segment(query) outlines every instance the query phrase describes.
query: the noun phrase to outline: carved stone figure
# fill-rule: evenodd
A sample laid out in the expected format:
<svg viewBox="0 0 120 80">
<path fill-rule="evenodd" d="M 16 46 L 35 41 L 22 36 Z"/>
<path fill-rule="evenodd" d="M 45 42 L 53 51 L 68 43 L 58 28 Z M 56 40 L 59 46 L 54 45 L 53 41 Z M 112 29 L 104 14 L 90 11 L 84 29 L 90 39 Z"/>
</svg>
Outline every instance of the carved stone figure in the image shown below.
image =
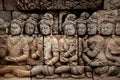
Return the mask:
<svg viewBox="0 0 120 80">
<path fill-rule="evenodd" d="M 118 77 L 120 77 L 120 72 L 119 67 L 116 66 L 120 66 L 120 59 L 119 55 L 120 57 L 119 53 L 120 49 L 119 51 L 119 43 L 120 45 L 119 41 L 120 37 L 119 36 L 119 30 L 120 26 L 119 25 L 120 22 L 119 17 L 116 21 L 116 26 L 114 23 L 110 26 L 114 29 L 115 27 L 115 31 L 116 35 L 112 35 L 112 37 L 107 38 L 106 41 L 106 54 L 105 54 L 109 62 L 109 66 L 110 64 L 111 66 L 109 69 L 108 73 L 107 74 L 108 76 L 112 75 L 116 76 L 115 75 Z M 111 31 L 111 32 L 113 31 L 109 30 L 111 28 L 107 28 L 108 32 Z"/>
<path fill-rule="evenodd" d="M 54 78 L 58 76 L 54 74 L 54 69 L 53 65 L 55 65 L 59 59 L 59 51 L 58 42 L 56 38 L 52 35 L 50 35 L 51 33 L 51 26 L 52 28 L 51 24 L 52 25 L 51 21 L 53 16 L 51 16 L 53 15 L 49 13 L 45 13 L 43 18 L 41 19 L 39 27 L 40 27 L 40 32 L 41 30 L 42 35 L 44 35 L 44 43 L 43 41 L 44 45 L 43 44 L 44 48 L 44 52 L 43 50 L 44 54 L 44 64 L 47 66 L 37 66 L 33 67 L 32 71 L 31 69 L 32 76 L 37 75 L 36 77 L 38 78 L 42 78 L 46 76 L 46 78 L 51 78 L 49 77 Z M 49 18 L 51 19 L 46 19 Z"/>
<path fill-rule="evenodd" d="M 28 18 L 30 19 L 27 19 L 27 20 L 24 27 L 25 29 L 25 33 L 26 33 L 25 37 L 29 46 L 30 50 L 29 51 L 29 58 L 27 60 L 27 64 L 35 65 L 36 64 L 40 64 L 41 60 L 40 59 L 42 56 L 41 57 L 42 47 L 39 46 L 42 46 L 38 44 L 36 37 L 34 34 L 37 27 L 38 23 L 37 23 L 39 16 L 38 14 L 30 14 L 32 15 Z"/>
<path fill-rule="evenodd" d="M 86 12 L 82 12 L 84 13 L 81 13 L 80 17 L 77 21 L 77 23 L 78 35 L 82 35 L 80 36 L 85 35 L 87 27 L 86 28 L 87 24 L 87 19 L 89 16 L 90 15 Z"/>
<path fill-rule="evenodd" d="M 68 14 L 66 17 L 64 22 L 62 26 L 63 26 L 64 30 L 64 34 L 65 34 L 59 41 L 60 57 L 60 61 L 58 62 L 56 67 L 58 68 L 55 69 L 55 73 L 60 74 L 61 74 L 62 77 L 70 77 L 70 72 L 71 74 L 72 72 L 71 77 L 78 78 L 83 77 L 84 74 L 82 74 L 84 71 L 84 66 L 78 66 L 78 61 L 77 63 L 78 59 L 77 46 L 77 36 L 75 36 L 76 32 L 75 34 L 76 28 L 76 24 L 75 19 L 76 21 L 76 16 L 73 14 Z"/>
<path fill-rule="evenodd" d="M 107 62 L 107 60 L 104 53 L 104 46 L 103 48 L 104 44 L 104 38 L 99 35 L 96 35 L 98 27 L 97 29 L 97 13 L 95 12 L 89 17 L 87 26 L 88 28 L 88 35 L 90 35 L 86 40 L 86 37 L 83 41 L 84 54 L 83 52 L 82 56 L 83 58 L 87 65 L 88 65 L 93 69 L 94 73 L 102 76 L 102 74 L 105 74 L 108 69 L 108 66 L 106 66 Z"/>
<path fill-rule="evenodd" d="M 9 64 L 20 64 L 18 65 L 22 64 L 26 64 L 26 61 L 29 55 L 29 47 L 27 43 L 27 41 L 21 34 L 23 26 L 23 22 L 22 22 L 18 19 L 14 19 L 11 21 L 11 25 L 10 29 L 11 35 L 9 35 L 7 40 L 8 54 L 5 58 L 7 62 L 8 60 Z"/>
<path fill-rule="evenodd" d="M 5 59 L 4 59 L 7 54 L 7 36 L 9 23 L 3 19 L 1 17 L 0 20 L 0 64 L 6 64 L 6 63 Z"/>
<path fill-rule="evenodd" d="M 84 65 L 83 61 L 81 57 L 81 56 L 83 52 L 82 43 L 82 39 L 86 33 L 87 27 L 87 20 L 89 16 L 90 15 L 86 12 L 82 12 L 84 13 L 81 13 L 80 17 L 78 18 L 76 22 L 77 22 L 77 32 L 79 36 L 79 65 Z"/>
</svg>

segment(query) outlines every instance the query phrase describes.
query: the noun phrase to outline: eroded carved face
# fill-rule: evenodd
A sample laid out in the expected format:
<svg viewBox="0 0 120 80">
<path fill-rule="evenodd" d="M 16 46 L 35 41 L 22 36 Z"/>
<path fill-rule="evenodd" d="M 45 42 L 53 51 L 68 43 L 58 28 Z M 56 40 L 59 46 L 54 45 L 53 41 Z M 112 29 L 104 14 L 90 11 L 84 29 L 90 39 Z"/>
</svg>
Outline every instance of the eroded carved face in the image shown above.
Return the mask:
<svg viewBox="0 0 120 80">
<path fill-rule="evenodd" d="M 106 23 L 102 23 L 101 26 L 101 34 L 104 35 L 111 35 L 113 33 L 115 25 L 112 23 L 108 22 Z"/>
<path fill-rule="evenodd" d="M 86 31 L 86 25 L 84 24 L 78 24 L 78 35 L 85 35 Z"/>
<path fill-rule="evenodd" d="M 49 35 L 51 31 L 50 28 L 51 27 L 45 24 L 40 24 L 40 30 L 43 35 Z"/>
<path fill-rule="evenodd" d="M 25 26 L 25 30 L 26 34 L 31 35 L 33 34 L 35 29 L 34 25 L 30 23 L 26 23 Z"/>
<path fill-rule="evenodd" d="M 87 25 L 88 29 L 87 27 L 88 35 L 95 35 L 97 32 L 97 24 L 93 23 L 91 23 Z"/>
<path fill-rule="evenodd" d="M 120 35 L 120 22 L 117 22 L 115 32 L 117 35 Z"/>
<path fill-rule="evenodd" d="M 66 26 L 65 24 L 65 28 L 64 31 L 65 29 L 65 34 L 68 35 L 75 35 L 75 28 L 73 24 L 67 24 Z"/>
<path fill-rule="evenodd" d="M 20 35 L 21 33 L 21 29 L 20 25 L 16 24 L 17 23 L 12 23 L 11 25 L 10 32 L 11 30 L 11 35 Z"/>
</svg>

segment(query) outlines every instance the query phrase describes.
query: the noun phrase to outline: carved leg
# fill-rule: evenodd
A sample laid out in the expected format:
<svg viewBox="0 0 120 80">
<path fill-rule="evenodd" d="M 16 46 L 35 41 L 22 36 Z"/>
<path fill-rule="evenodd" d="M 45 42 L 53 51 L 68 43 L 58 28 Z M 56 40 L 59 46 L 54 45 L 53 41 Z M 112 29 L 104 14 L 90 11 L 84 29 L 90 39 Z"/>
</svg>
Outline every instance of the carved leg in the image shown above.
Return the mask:
<svg viewBox="0 0 120 80">
<path fill-rule="evenodd" d="M 107 74 L 107 72 L 109 68 L 109 66 L 104 66 L 102 67 L 96 67 L 93 71 L 94 73 L 101 76 L 102 77 L 106 76 Z"/>
<path fill-rule="evenodd" d="M 85 76 L 84 70 L 84 66 L 71 66 L 71 77 L 74 78 L 78 78 L 79 79 L 80 78 L 84 78 Z"/>
<path fill-rule="evenodd" d="M 63 78 L 70 77 L 70 66 L 61 66 L 55 69 L 55 71 L 56 74 L 61 74 L 61 75 Z"/>
<path fill-rule="evenodd" d="M 14 68 L 14 66 L 6 66 L 1 69 L 0 70 L 0 74 L 12 73 L 12 72 Z"/>
<path fill-rule="evenodd" d="M 19 77 L 30 77 L 30 71 L 18 69 L 14 69 L 16 70 L 13 70 L 13 74 Z"/>
<path fill-rule="evenodd" d="M 92 68 L 89 66 L 85 66 L 85 73 L 87 77 L 91 78 L 92 76 Z"/>
</svg>

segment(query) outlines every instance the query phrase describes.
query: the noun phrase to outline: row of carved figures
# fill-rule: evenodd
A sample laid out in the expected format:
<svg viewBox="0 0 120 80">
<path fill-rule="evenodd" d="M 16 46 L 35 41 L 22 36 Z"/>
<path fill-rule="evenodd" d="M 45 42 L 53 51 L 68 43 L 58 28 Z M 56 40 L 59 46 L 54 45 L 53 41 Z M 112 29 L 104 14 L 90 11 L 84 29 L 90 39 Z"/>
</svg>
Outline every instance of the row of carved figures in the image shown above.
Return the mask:
<svg viewBox="0 0 120 80">
<path fill-rule="evenodd" d="M 9 28 L 6 28 L 9 24 L 2 19 L 0 19 L 1 24 L 0 26 L 3 31 L 1 35 L 0 36 L 0 65 L 5 64 L 8 66 L 1 66 L 0 69 L 0 75 L 3 75 L 7 77 L 10 77 L 14 75 L 21 77 L 35 76 L 38 78 L 56 78 L 59 76 L 63 77 L 67 77 L 80 78 L 86 76 L 91 77 L 93 77 L 88 74 L 91 73 L 92 75 L 92 71 L 96 74 L 102 76 L 111 76 L 109 75 L 120 77 L 120 72 L 119 68 L 120 64 L 120 46 L 119 27 L 120 29 L 119 20 L 116 24 L 116 25 L 112 22 L 107 20 L 103 21 L 102 26 L 98 29 L 97 23 L 96 12 L 94 12 L 89 18 L 91 23 L 89 23 L 89 25 L 87 29 L 88 30 L 88 35 L 84 36 L 80 36 L 80 37 L 75 35 L 76 31 L 76 26 L 75 15 L 73 14 L 68 14 L 65 19 L 65 20 L 62 25 L 64 29 L 64 35 L 51 35 L 51 29 L 53 22 L 54 21 L 51 21 L 52 14 L 48 13 L 45 13 L 39 23 L 39 27 L 41 34 L 35 35 L 33 34 L 36 28 L 37 15 L 36 14 L 32 14 L 30 18 L 25 21 L 27 22 L 23 23 L 26 16 L 19 16 L 18 18 L 14 18 L 11 22 Z M 80 26 L 78 27 L 84 27 L 83 21 L 84 22 L 86 21 L 84 20 L 79 20 L 81 24 L 79 24 Z M 118 31 L 118 35 L 113 35 L 111 34 L 113 33 L 115 26 L 117 30 L 115 30 L 116 34 Z M 26 35 L 22 35 L 21 33 L 24 28 L 25 30 Z M 10 35 L 5 35 L 4 33 L 4 29 L 5 29 L 5 33 L 10 31 Z M 35 66 L 31 68 L 30 66 L 25 66 L 26 64 L 35 65 Z M 87 28 L 79 28 L 84 31 L 79 33 L 83 33 L 86 29 Z M 102 34 L 102 36 L 97 34 L 97 30 L 101 30 L 98 32 Z M 11 65 L 17 65 L 15 66 L 9 66 Z M 20 65 L 25 65 L 23 66 L 18 66 Z M 25 26 L 23 29 L 23 25 Z"/>
</svg>

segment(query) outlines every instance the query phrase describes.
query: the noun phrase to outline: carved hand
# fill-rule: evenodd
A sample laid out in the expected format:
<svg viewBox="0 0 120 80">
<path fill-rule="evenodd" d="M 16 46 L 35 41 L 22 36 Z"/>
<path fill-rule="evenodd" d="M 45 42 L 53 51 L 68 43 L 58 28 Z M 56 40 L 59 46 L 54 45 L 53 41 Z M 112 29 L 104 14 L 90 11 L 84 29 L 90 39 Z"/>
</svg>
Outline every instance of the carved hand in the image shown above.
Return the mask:
<svg viewBox="0 0 120 80">
<path fill-rule="evenodd" d="M 90 65 L 91 66 L 103 66 L 104 64 L 102 62 L 98 61 L 93 61 L 95 62 L 91 62 Z"/>
<path fill-rule="evenodd" d="M 53 64 L 51 60 L 45 64 L 48 64 L 46 65 L 52 66 Z"/>
<path fill-rule="evenodd" d="M 69 62 L 69 59 L 62 57 L 61 56 L 61 60 L 60 58 L 61 62 Z"/>
</svg>

